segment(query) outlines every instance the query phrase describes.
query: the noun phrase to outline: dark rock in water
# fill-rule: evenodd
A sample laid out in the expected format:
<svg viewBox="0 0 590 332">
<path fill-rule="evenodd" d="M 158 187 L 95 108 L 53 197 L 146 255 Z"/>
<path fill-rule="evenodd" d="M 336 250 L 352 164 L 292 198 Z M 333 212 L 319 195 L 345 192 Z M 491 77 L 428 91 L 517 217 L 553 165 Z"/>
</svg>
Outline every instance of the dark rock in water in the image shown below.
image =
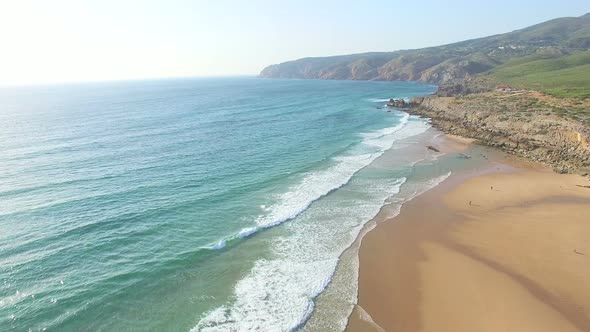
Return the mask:
<svg viewBox="0 0 590 332">
<path fill-rule="evenodd" d="M 387 106 L 389 107 L 402 108 L 406 107 L 406 104 L 404 100 L 402 99 L 391 99 L 387 102 Z"/>
<path fill-rule="evenodd" d="M 458 157 L 458 158 L 465 159 L 471 159 L 471 157 L 467 155 L 463 154 L 459 154 Z"/>
<path fill-rule="evenodd" d="M 428 148 L 426 149 L 434 151 L 435 152 L 440 152 L 440 150 L 439 150 L 433 146 L 430 145 L 426 147 Z"/>
</svg>

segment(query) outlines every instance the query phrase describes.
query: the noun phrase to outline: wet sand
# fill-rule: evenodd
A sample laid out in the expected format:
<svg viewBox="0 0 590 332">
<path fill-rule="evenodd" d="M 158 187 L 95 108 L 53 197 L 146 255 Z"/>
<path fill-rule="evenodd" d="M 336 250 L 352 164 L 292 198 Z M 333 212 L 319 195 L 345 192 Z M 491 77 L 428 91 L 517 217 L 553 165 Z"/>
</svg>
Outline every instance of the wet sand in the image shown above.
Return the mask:
<svg viewBox="0 0 590 332">
<path fill-rule="evenodd" d="M 590 189 L 579 186 L 590 185 L 587 179 L 574 175 L 558 175 L 543 167 L 524 161 L 502 159 L 490 161 L 484 170 L 455 174 L 442 184 L 404 205 L 399 216 L 381 223 L 363 239 L 360 251 L 359 301 L 349 320 L 349 331 L 542 331 L 590 331 L 590 204 Z M 467 140 L 447 140 L 446 146 L 454 150 L 469 149 Z"/>
</svg>

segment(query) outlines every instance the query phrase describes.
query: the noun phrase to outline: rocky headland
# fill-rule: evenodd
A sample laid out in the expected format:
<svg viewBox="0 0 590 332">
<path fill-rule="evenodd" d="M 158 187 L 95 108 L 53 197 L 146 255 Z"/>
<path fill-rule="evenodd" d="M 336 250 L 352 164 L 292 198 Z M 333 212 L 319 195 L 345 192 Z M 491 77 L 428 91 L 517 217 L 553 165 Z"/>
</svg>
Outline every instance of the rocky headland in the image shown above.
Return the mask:
<svg viewBox="0 0 590 332">
<path fill-rule="evenodd" d="M 445 132 L 475 139 L 481 144 L 499 148 L 504 151 L 550 165 L 557 173 L 579 173 L 585 175 L 590 175 L 590 127 L 585 123 L 588 119 L 574 113 L 569 115 L 567 110 L 578 109 L 590 109 L 590 101 L 570 100 L 548 96 L 534 91 L 511 91 L 509 92 L 493 92 L 470 94 L 459 96 L 433 96 L 411 99 L 406 110 L 411 113 L 429 118 L 434 126 Z"/>
<path fill-rule="evenodd" d="M 270 78 L 326 79 L 347 80 L 385 80 L 416 81 L 440 85 L 457 82 L 485 73 L 506 63 L 513 59 L 528 56 L 534 59 L 556 59 L 586 51 L 590 48 L 590 13 L 579 17 L 565 17 L 552 20 L 512 32 L 445 45 L 411 50 L 402 50 L 391 52 L 375 52 L 325 57 L 309 57 L 268 66 L 261 71 L 260 77 Z M 552 70 L 560 66 L 551 66 Z"/>
<path fill-rule="evenodd" d="M 508 152 L 551 165 L 557 172 L 590 174 L 590 13 L 582 16 L 559 18 L 508 33 L 423 49 L 299 59 L 269 66 L 260 73 L 261 78 L 280 78 L 379 80 L 406 80 L 437 84 L 439 88 L 436 95 L 423 98 L 415 98 L 407 102 L 401 99 L 388 101 L 387 106 L 402 109 L 429 118 L 435 126 L 445 132 L 476 139 L 482 144 L 497 147 Z"/>
</svg>

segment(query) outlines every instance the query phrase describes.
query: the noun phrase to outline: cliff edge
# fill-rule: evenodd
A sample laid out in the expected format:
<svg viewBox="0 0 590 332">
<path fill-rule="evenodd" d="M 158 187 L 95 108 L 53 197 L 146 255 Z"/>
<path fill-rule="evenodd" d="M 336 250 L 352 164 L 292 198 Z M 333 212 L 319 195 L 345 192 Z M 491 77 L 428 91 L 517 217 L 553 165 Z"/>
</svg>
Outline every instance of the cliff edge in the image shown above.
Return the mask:
<svg viewBox="0 0 590 332">
<path fill-rule="evenodd" d="M 494 92 L 451 97 L 433 96 L 411 100 L 409 112 L 431 119 L 433 125 L 445 132 L 475 139 L 482 144 L 499 148 L 510 153 L 550 165 L 558 173 L 579 173 L 583 175 L 590 175 L 590 129 L 584 122 L 588 118 L 578 119 L 577 114 L 563 114 L 563 109 L 590 108 L 590 100 L 585 102 L 566 100 L 549 96 L 533 91 L 512 91 L 510 92 Z"/>
</svg>

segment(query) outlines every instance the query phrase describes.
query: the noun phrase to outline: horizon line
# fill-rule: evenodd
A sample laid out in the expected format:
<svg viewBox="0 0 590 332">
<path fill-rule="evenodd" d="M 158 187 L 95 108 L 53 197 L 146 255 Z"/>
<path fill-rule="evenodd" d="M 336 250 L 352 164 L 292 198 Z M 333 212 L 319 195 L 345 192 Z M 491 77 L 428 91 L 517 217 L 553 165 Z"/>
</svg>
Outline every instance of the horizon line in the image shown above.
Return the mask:
<svg viewBox="0 0 590 332">
<path fill-rule="evenodd" d="M 201 76 L 197 75 L 190 75 L 168 76 L 156 77 L 134 78 L 124 78 L 85 80 L 48 81 L 44 82 L 16 83 L 0 83 L 0 88 L 8 88 L 29 87 L 42 86 L 65 85 L 81 84 L 104 83 L 130 82 L 139 81 L 154 81 L 165 80 L 188 79 L 197 79 L 220 78 L 243 77 L 256 77 L 260 74 L 228 74 L 226 75 L 205 75 Z"/>
</svg>

